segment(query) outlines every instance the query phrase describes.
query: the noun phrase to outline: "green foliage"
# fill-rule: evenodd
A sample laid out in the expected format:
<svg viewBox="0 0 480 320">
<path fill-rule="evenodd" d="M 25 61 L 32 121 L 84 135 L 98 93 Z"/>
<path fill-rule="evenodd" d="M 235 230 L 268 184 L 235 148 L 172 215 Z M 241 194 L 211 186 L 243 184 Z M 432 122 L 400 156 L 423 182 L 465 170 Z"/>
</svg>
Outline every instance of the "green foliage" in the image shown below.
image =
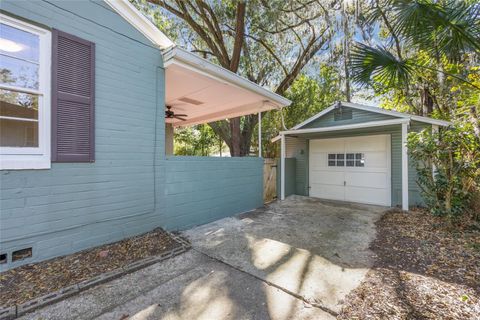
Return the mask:
<svg viewBox="0 0 480 320">
<path fill-rule="evenodd" d="M 290 88 L 286 93 L 286 97 L 292 101 L 292 105 L 286 108 L 282 111 L 285 125 L 286 128 L 290 128 L 307 119 L 333 104 L 334 102 L 342 99 L 342 92 L 340 84 L 340 76 L 335 68 L 326 64 L 322 64 L 319 69 L 318 73 L 315 77 L 311 77 L 304 74 L 300 75 Z M 263 114 L 262 119 L 263 156 L 271 158 L 278 157 L 279 153 L 278 143 L 272 143 L 270 140 L 278 134 L 279 130 L 283 130 L 282 115 L 279 111 L 275 110 Z M 256 141 L 251 144 L 257 151 L 258 145 Z M 253 136 L 257 137 L 258 127 Z"/>
<path fill-rule="evenodd" d="M 351 67 L 353 75 L 352 79 L 362 85 L 371 84 L 372 81 L 379 83 L 391 88 L 396 87 L 403 87 L 408 83 L 413 73 L 413 68 L 409 60 L 400 60 L 385 48 L 375 48 L 359 43 L 355 45 L 355 47 L 351 54 Z"/>
<path fill-rule="evenodd" d="M 445 216 L 454 219 L 466 213 L 473 194 L 479 191 L 480 183 L 480 139 L 475 133 L 471 124 L 463 123 L 458 123 L 450 127 L 442 128 L 439 132 L 433 133 L 429 129 L 417 133 L 413 132 L 408 135 L 408 146 L 411 157 L 417 162 L 418 183 L 421 188 L 426 204 L 433 214 Z"/>
<path fill-rule="evenodd" d="M 222 140 L 218 138 L 213 131 L 208 125 L 196 125 L 196 126 L 178 129 L 176 129 L 174 134 L 175 146 L 174 155 L 193 156 L 209 156 L 213 154 L 220 154 L 225 152 L 225 146 L 222 142 Z"/>
</svg>

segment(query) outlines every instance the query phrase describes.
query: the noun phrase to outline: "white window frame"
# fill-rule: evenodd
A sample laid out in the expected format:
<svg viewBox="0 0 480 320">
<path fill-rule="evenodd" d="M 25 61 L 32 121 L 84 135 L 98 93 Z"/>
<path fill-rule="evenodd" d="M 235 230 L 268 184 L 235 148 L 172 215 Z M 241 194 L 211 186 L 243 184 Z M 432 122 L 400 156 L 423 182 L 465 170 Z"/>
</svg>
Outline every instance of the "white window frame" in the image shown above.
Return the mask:
<svg viewBox="0 0 480 320">
<path fill-rule="evenodd" d="M 0 170 L 31 169 L 49 169 L 51 166 L 51 32 L 47 30 L 31 24 L 8 16 L 0 13 L 0 19 L 2 23 L 10 26 L 39 36 L 39 90 L 0 84 L 0 89 L 11 90 L 38 95 L 38 138 L 39 146 L 34 148 L 32 147 L 25 148 L 19 147 L 0 147 Z"/>
</svg>

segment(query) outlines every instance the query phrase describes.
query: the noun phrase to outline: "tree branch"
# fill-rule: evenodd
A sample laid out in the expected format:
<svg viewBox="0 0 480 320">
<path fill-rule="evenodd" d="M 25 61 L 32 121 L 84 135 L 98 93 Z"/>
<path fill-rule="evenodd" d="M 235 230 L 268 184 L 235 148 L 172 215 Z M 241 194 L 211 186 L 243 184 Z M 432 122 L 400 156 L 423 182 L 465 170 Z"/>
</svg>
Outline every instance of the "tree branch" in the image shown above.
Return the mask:
<svg viewBox="0 0 480 320">
<path fill-rule="evenodd" d="M 238 70 L 240 59 L 240 57 L 243 45 L 245 33 L 245 18 L 246 6 L 245 2 L 241 1 L 237 4 L 236 14 L 236 18 L 235 37 L 233 51 L 230 63 L 230 70 L 234 72 Z"/>
</svg>

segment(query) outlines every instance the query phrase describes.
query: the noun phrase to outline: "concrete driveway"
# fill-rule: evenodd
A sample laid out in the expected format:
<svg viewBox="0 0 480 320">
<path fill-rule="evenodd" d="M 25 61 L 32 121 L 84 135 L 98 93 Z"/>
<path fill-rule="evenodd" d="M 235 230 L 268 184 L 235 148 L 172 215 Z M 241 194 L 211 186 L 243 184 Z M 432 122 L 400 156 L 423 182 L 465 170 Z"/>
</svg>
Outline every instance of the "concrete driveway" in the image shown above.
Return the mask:
<svg viewBox="0 0 480 320">
<path fill-rule="evenodd" d="M 184 235 L 192 241 L 193 249 L 186 253 L 86 291 L 78 295 L 28 315 L 23 319 L 239 319 L 332 319 L 341 309 L 344 297 L 360 283 L 375 259 L 367 247 L 375 235 L 374 223 L 386 209 L 381 207 L 329 202 L 298 196 L 292 196 L 281 202 L 276 202 L 265 208 L 234 217 L 224 219 L 186 231 Z"/>
</svg>

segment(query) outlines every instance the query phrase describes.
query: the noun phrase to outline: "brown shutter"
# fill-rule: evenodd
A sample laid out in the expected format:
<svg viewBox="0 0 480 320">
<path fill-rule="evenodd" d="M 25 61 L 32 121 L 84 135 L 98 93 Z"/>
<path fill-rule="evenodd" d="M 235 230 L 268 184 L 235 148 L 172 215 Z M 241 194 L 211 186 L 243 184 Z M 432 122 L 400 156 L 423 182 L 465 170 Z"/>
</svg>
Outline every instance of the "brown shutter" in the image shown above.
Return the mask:
<svg viewBox="0 0 480 320">
<path fill-rule="evenodd" d="M 94 125 L 95 59 L 95 44 L 72 35 L 54 29 L 52 35 L 52 162 L 94 162 Z"/>
</svg>

